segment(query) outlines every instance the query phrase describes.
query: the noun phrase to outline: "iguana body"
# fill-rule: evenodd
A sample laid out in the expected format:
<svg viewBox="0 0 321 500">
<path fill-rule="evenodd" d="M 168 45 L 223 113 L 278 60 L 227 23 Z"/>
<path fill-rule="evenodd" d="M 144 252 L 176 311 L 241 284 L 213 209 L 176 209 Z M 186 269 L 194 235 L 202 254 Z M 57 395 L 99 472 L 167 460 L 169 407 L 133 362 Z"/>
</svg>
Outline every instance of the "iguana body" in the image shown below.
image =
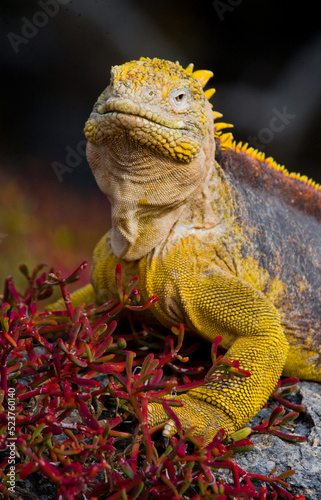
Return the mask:
<svg viewBox="0 0 321 500">
<path fill-rule="evenodd" d="M 214 126 L 211 106 L 207 100 L 214 92 L 201 90 L 211 75 L 208 71 L 197 71 L 163 60 L 143 59 L 112 68 L 112 83 L 100 96 L 85 127 L 88 160 L 100 188 L 109 198 L 112 208 L 112 228 L 98 244 L 93 257 L 92 286 L 74 296 L 74 300 L 94 300 L 101 302 L 117 296 L 114 281 L 115 266 L 120 261 L 128 278 L 138 274 L 143 300 L 156 293 L 161 298 L 153 307 L 153 314 L 160 323 L 168 327 L 183 323 L 187 329 L 210 341 L 221 334 L 228 358 L 240 360 L 240 368 L 250 371 L 251 377 L 217 381 L 179 396 L 185 406 L 174 409 L 185 427 L 195 426 L 195 433 L 210 440 L 220 427 L 230 433 L 241 427 L 262 407 L 273 390 L 281 374 L 321 381 L 320 343 L 321 331 L 321 227 L 320 223 L 321 191 L 314 183 L 287 172 L 258 152 L 234 142 L 232 136 L 221 132 L 226 123 Z M 168 418 L 161 405 L 152 404 L 149 409 L 150 425 L 166 422 L 165 435 L 175 433 L 175 425 Z"/>
</svg>

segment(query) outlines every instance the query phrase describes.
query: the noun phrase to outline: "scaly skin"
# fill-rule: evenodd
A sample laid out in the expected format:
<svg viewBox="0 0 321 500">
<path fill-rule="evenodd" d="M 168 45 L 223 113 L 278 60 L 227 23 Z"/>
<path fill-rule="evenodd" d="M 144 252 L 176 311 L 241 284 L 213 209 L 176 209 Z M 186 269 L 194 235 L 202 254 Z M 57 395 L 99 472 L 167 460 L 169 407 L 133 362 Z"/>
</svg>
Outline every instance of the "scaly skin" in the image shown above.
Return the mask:
<svg viewBox="0 0 321 500">
<path fill-rule="evenodd" d="M 208 101 L 214 91 L 202 91 L 212 73 L 207 71 L 192 72 L 191 65 L 185 71 L 180 65 L 157 59 L 143 59 L 112 68 L 112 82 L 99 98 L 86 124 L 85 131 L 88 140 L 87 157 L 100 189 L 108 196 L 112 209 L 112 228 L 97 245 L 93 258 L 92 287 L 71 296 L 76 303 L 93 297 L 100 303 L 118 295 L 113 285 L 115 265 L 121 262 L 126 276 L 139 275 L 143 300 L 156 293 L 160 298 L 153 308 L 154 319 L 167 327 L 183 323 L 187 329 L 210 341 L 221 334 L 228 358 L 239 360 L 241 368 L 250 371 L 251 377 L 211 382 L 178 397 L 185 405 L 175 410 L 185 428 L 195 426 L 195 433 L 209 441 L 221 427 L 229 434 L 242 426 L 264 405 L 282 373 L 321 381 L 320 348 L 321 286 L 321 230 L 320 225 L 321 191 L 314 183 L 289 173 L 257 151 L 234 142 L 231 134 L 221 133 L 226 124 L 214 125 L 211 107 Z M 165 422 L 164 436 L 172 435 L 176 430 L 159 403 L 149 406 L 149 422 L 151 426 Z"/>
</svg>

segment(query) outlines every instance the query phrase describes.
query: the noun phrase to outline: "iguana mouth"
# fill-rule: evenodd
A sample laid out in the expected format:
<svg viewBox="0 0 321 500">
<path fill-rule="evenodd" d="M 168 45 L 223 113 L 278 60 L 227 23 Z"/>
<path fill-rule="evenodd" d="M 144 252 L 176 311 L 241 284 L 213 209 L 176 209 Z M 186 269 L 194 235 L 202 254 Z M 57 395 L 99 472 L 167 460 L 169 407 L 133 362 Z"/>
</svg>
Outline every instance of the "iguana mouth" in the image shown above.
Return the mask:
<svg viewBox="0 0 321 500">
<path fill-rule="evenodd" d="M 85 125 L 85 135 L 88 141 L 97 145 L 102 144 L 113 144 L 124 137 L 131 139 L 145 148 L 165 156 L 169 156 L 180 162 L 188 163 L 197 155 L 201 148 L 201 138 L 196 125 L 173 117 L 159 115 L 151 107 L 147 109 L 143 106 L 127 98 L 120 99 L 109 99 L 105 101 L 98 101 Z"/>
<path fill-rule="evenodd" d="M 105 115 L 118 116 L 116 114 L 133 115 L 146 120 L 149 122 L 153 123 L 172 129 L 183 129 L 187 126 L 183 120 L 179 120 L 171 119 L 167 117 L 162 117 L 158 114 L 150 109 L 144 109 L 143 107 L 129 99 L 118 99 L 116 100 L 108 100 L 97 106 L 96 112 L 100 115 Z"/>
</svg>

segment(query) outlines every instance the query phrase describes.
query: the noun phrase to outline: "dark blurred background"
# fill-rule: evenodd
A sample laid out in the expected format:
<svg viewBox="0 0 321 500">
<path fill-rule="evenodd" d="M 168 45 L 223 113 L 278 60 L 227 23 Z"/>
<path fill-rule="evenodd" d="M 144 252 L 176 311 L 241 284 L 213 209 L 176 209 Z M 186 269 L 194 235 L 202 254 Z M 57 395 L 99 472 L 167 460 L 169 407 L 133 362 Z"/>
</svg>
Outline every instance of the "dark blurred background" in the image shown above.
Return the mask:
<svg viewBox="0 0 321 500">
<path fill-rule="evenodd" d="M 77 266 L 79 261 L 90 257 L 93 244 L 109 225 L 108 204 L 96 186 L 84 156 L 83 126 L 97 97 L 107 84 L 111 66 L 144 56 L 163 58 L 180 62 L 184 67 L 192 61 L 197 69 L 210 69 L 215 73 L 211 84 L 217 89 L 212 101 L 215 110 L 222 112 L 226 121 L 234 123 L 234 137 L 259 148 L 292 171 L 297 171 L 321 182 L 321 30 L 318 11 L 309 4 L 276 1 L 232 0 L 171 0 L 1 0 L 1 19 L 0 180 L 1 184 L 0 251 L 3 257 L 0 266 L 0 277 L 13 273 L 17 264 L 26 261 L 32 265 L 40 260 L 50 260 L 50 264 L 68 268 Z"/>
</svg>

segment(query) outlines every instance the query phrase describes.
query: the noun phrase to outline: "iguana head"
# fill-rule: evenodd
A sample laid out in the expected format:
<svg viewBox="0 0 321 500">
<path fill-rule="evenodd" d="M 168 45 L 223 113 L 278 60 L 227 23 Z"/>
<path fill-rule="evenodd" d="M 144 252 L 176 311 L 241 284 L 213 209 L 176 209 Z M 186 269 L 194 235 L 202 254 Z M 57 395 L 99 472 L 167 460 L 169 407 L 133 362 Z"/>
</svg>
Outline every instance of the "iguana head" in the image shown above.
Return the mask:
<svg viewBox="0 0 321 500">
<path fill-rule="evenodd" d="M 89 142 L 98 145 L 109 144 L 109 147 L 117 151 L 120 142 L 130 144 L 133 150 L 140 146 L 160 155 L 169 157 L 179 162 L 189 163 L 201 150 L 207 131 L 207 122 L 209 110 L 207 101 L 200 83 L 189 70 L 185 70 L 178 64 L 163 60 L 142 58 L 138 61 L 134 61 L 118 66 L 114 66 L 111 71 L 111 82 L 104 92 L 100 95 L 86 124 L 85 134 Z"/>
<path fill-rule="evenodd" d="M 193 72 L 192 65 L 185 69 L 177 63 L 156 59 L 141 58 L 111 69 L 111 83 L 99 97 L 85 126 L 85 134 L 87 138 L 87 158 L 99 186 L 111 201 L 113 226 L 111 234 L 113 252 L 119 257 L 129 260 L 137 259 L 148 252 L 164 239 L 188 202 L 201 192 L 207 175 L 214 160 L 214 130 L 212 109 L 202 88 L 213 74 L 208 71 Z"/>
</svg>

